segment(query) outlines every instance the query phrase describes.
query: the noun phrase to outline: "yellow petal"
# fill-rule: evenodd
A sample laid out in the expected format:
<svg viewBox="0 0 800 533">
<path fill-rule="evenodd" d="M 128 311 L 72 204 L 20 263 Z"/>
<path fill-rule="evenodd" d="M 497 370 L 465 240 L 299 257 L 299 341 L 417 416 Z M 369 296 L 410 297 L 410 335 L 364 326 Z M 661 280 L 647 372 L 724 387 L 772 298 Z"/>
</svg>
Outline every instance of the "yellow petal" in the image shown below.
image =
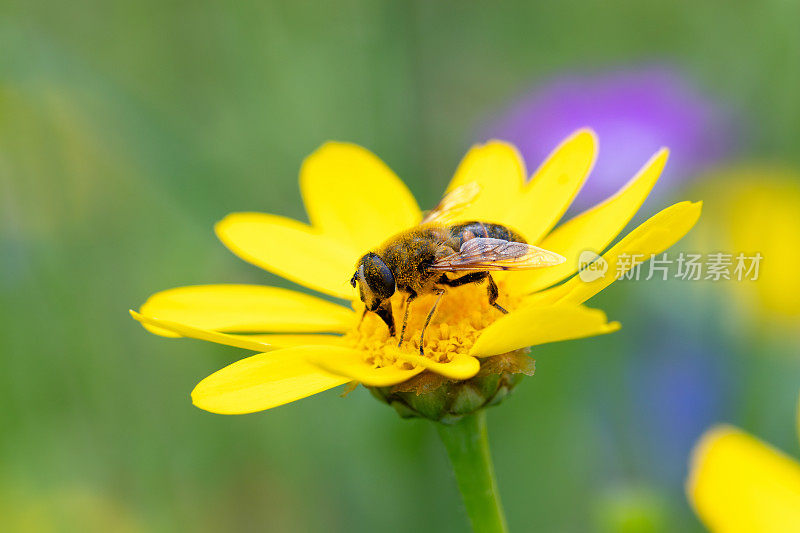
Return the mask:
<svg viewBox="0 0 800 533">
<path fill-rule="evenodd" d="M 660 176 L 668 156 L 668 150 L 662 149 L 650 159 L 634 178 L 614 195 L 598 205 L 561 225 L 543 239 L 540 244 L 542 248 L 556 252 L 565 257 L 567 261 L 560 265 L 545 269 L 524 271 L 506 277 L 510 292 L 525 293 L 541 290 L 562 280 L 575 272 L 578 266 L 580 253 L 587 251 L 602 252 L 629 222 L 642 204 Z"/>
<path fill-rule="evenodd" d="M 287 347 L 317 345 L 342 345 L 343 341 L 341 336 L 322 334 L 258 334 L 254 335 L 226 334 L 211 330 L 200 329 L 170 321 L 161 320 L 145 316 L 130 310 L 132 317 L 147 327 L 166 336 L 177 336 L 196 339 L 261 352 Z"/>
<path fill-rule="evenodd" d="M 132 310 L 129 311 L 134 319 L 138 321 L 150 329 L 157 331 L 163 331 L 173 334 L 165 336 L 177 336 L 207 341 L 225 345 L 232 346 L 255 351 L 262 352 L 274 349 L 276 347 L 258 339 L 235 335 L 226 334 L 211 330 L 195 328 L 186 325 L 171 321 L 157 319 L 139 314 Z"/>
<path fill-rule="evenodd" d="M 392 235 L 417 224 L 421 219 L 421 212 L 413 196 L 403 182 L 376 156 L 364 148 L 354 144 L 334 142 L 328 142 L 313 153 L 303 163 L 300 175 L 300 185 L 305 204 L 312 224 L 333 239 L 348 243 L 360 254 L 364 254 Z"/>
<path fill-rule="evenodd" d="M 328 351 L 317 351 L 308 357 L 308 361 L 325 371 L 357 381 L 369 386 L 391 386 L 402 382 L 422 372 L 425 368 L 402 369 L 395 366 L 377 367 L 365 361 L 365 353 L 354 349 L 330 347 Z"/>
<path fill-rule="evenodd" d="M 399 351 L 394 355 L 398 358 L 451 379 L 462 380 L 470 379 L 476 375 L 480 369 L 480 364 L 478 360 L 471 356 L 466 354 L 456 354 L 450 362 L 437 362 L 417 354 Z"/>
<path fill-rule="evenodd" d="M 800 464 L 759 440 L 735 428 L 728 426 L 720 426 L 709 431 L 701 438 L 693 453 L 687 485 L 688 496 L 697 513 L 706 526 L 712 531 L 726 533 L 783 532 L 800 531 Z"/>
<path fill-rule="evenodd" d="M 236 362 L 218 371 L 201 381 L 192 392 L 192 402 L 199 408 L 219 414 L 242 414 L 260 411 L 288 403 L 318 393 L 345 383 L 348 379 L 329 374 L 306 362 L 305 356 L 331 347 L 304 346 L 279 350 L 255 355 Z"/>
<path fill-rule="evenodd" d="M 610 333 L 619 329 L 620 325 L 616 322 L 609 323 L 603 311 L 580 306 L 563 305 L 542 307 L 534 306 L 522 307 L 500 318 L 485 329 L 472 347 L 470 354 L 476 357 L 487 357 L 508 352 L 525 347 Z"/>
<path fill-rule="evenodd" d="M 233 335 L 236 337 L 241 337 L 273 346 L 282 348 L 313 345 L 326 345 L 341 346 L 344 342 L 343 337 L 338 335 L 318 334 L 256 334 L 254 335 Z"/>
<path fill-rule="evenodd" d="M 584 129 L 575 133 L 564 141 L 548 158 L 534 174 L 517 201 L 510 203 L 506 200 L 505 206 L 510 206 L 511 212 L 504 220 L 507 225 L 519 231 L 532 244 L 538 243 L 546 233 L 550 231 L 566 211 L 588 175 L 595 161 L 597 149 L 596 135 L 590 130 Z"/>
<path fill-rule="evenodd" d="M 361 252 L 345 241 L 324 235 L 312 227 L 287 218 L 261 213 L 232 213 L 215 225 L 217 236 L 234 254 L 251 263 L 297 283 L 326 294 L 346 299 L 355 298 L 355 292 L 348 282 L 353 273 L 355 263 Z"/>
<path fill-rule="evenodd" d="M 314 297 L 289 290 L 272 287 L 249 285 L 200 285 L 176 288 L 157 293 L 150 297 L 140 309 L 142 315 L 186 325 L 194 328 L 226 332 L 257 332 L 274 331 L 297 332 L 342 332 L 351 326 L 355 319 L 352 310 Z M 156 334 L 168 336 L 179 336 L 164 329 L 145 325 L 147 329 Z"/>
<path fill-rule="evenodd" d="M 491 141 L 485 144 L 473 146 L 460 163 L 448 187 L 448 192 L 458 187 L 476 182 L 480 189 L 479 193 L 472 203 L 459 213 L 458 218 L 462 220 L 478 220 L 503 223 L 507 217 L 508 205 L 516 200 L 521 193 L 526 176 L 524 163 L 515 147 L 507 143 L 499 141 Z"/>
<path fill-rule="evenodd" d="M 571 303 L 582 303 L 604 289 L 633 266 L 647 260 L 654 254 L 659 254 L 680 240 L 695 224 L 699 218 L 703 202 L 680 202 L 663 210 L 646 221 L 632 231 L 602 256 L 608 267 L 605 275 L 591 282 L 585 282 L 577 275 L 563 284 L 531 296 L 525 301 L 542 305 L 558 302 Z M 620 262 L 620 258 L 625 258 L 625 262 Z"/>
</svg>

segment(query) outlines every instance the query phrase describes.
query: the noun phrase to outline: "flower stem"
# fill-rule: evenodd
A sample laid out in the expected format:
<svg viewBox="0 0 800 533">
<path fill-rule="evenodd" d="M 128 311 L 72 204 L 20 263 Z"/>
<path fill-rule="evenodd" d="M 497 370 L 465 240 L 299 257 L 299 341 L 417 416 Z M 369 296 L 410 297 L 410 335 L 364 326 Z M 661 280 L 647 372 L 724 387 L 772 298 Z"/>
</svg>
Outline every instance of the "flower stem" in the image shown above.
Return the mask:
<svg viewBox="0 0 800 533">
<path fill-rule="evenodd" d="M 437 424 L 440 437 L 447 450 L 466 509 L 475 532 L 484 533 L 507 532 L 507 527 L 499 498 L 489 447 L 485 411 L 481 410 L 464 417 L 453 425 Z"/>
</svg>

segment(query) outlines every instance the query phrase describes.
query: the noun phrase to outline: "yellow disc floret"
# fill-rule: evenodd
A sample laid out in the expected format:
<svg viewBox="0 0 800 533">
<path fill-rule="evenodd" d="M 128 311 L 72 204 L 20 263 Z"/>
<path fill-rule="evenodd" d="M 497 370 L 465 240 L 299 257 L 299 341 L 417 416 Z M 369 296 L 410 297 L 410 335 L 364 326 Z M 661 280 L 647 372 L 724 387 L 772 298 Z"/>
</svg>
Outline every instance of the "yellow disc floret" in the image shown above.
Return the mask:
<svg viewBox="0 0 800 533">
<path fill-rule="evenodd" d="M 425 357 L 441 363 L 449 362 L 455 354 L 468 352 L 483 329 L 503 315 L 489 304 L 485 284 L 469 284 L 461 287 L 449 289 L 443 296 L 425 332 L 423 351 Z M 398 351 L 415 354 L 419 353 L 421 334 L 426 319 L 437 298 L 434 294 L 419 297 L 410 304 L 402 345 L 398 348 L 399 338 L 406 309 L 405 296 L 396 293 L 391 300 L 394 315 L 398 321 L 396 337 L 390 337 L 386 326 L 375 314 L 367 313 L 357 327 L 345 335 L 346 342 L 355 348 L 363 350 L 368 361 L 378 368 L 395 364 L 411 366 L 397 357 Z M 517 308 L 520 298 L 506 293 L 500 283 L 500 300 L 509 310 Z M 363 312 L 363 304 L 357 301 L 353 306 L 357 312 Z"/>
<path fill-rule="evenodd" d="M 443 421 L 453 420 L 476 409 L 498 402 L 511 390 L 518 380 L 516 374 L 533 374 L 533 360 L 527 356 L 528 349 L 483 359 L 479 374 L 466 381 L 448 379 L 434 372 L 426 371 L 402 383 L 389 387 L 368 387 L 375 396 L 393 406 L 403 416 L 421 416 Z M 435 313 L 425 331 L 422 356 L 438 363 L 450 363 L 458 354 L 467 355 L 483 329 L 504 315 L 488 303 L 486 283 L 466 285 L 450 289 L 443 295 Z M 367 313 L 357 327 L 343 336 L 349 345 L 362 351 L 366 362 L 376 368 L 389 367 L 411 369 L 415 366 L 403 356 L 418 356 L 421 334 L 427 316 L 437 299 L 437 295 L 427 295 L 415 299 L 410 306 L 402 345 L 398 346 L 405 308 L 405 297 L 397 293 L 391 300 L 394 316 L 398 318 L 397 336 L 390 337 L 386 325 L 375 314 Z M 502 282 L 498 284 L 501 302 L 510 310 L 518 308 L 521 298 L 507 293 Z M 359 302 L 353 304 L 356 311 L 363 312 L 363 304 Z"/>
</svg>

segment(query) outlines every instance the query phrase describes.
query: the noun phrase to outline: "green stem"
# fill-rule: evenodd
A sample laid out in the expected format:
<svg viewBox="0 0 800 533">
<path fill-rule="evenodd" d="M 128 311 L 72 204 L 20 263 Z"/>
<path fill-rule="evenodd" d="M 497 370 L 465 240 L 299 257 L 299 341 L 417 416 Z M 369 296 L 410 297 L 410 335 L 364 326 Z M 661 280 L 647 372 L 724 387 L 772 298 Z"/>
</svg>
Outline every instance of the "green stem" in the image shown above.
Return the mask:
<svg viewBox="0 0 800 533">
<path fill-rule="evenodd" d="M 475 533 L 486 533 L 507 532 L 507 526 L 500 502 L 489 447 L 485 411 L 482 410 L 464 417 L 453 425 L 437 424 L 440 437 L 447 450 L 465 506 Z"/>
</svg>

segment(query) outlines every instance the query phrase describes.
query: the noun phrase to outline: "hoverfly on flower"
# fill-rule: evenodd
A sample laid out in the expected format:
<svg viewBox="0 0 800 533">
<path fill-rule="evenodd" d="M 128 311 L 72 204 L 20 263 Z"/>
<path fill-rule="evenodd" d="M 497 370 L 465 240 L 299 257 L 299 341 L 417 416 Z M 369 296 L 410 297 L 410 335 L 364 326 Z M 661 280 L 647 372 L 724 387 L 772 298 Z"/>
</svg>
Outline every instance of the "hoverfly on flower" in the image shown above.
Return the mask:
<svg viewBox="0 0 800 533">
<path fill-rule="evenodd" d="M 459 164 L 439 206 L 424 215 L 408 188 L 378 157 L 357 144 L 327 142 L 302 162 L 299 187 L 308 212 L 309 224 L 271 214 L 247 212 L 229 214 L 214 227 L 219 238 L 238 257 L 317 292 L 338 299 L 338 303 L 284 288 L 238 284 L 218 284 L 180 287 L 153 294 L 133 316 L 150 331 L 161 336 L 200 339 L 256 352 L 204 378 L 191 393 L 197 407 L 216 413 L 243 414 L 272 408 L 346 384 L 361 384 L 404 416 L 416 416 L 451 423 L 501 401 L 525 375 L 535 372 L 530 350 L 543 344 L 608 334 L 621 327 L 602 311 L 584 305 L 642 259 L 623 265 L 621 256 L 643 258 L 664 251 L 690 230 L 700 215 L 701 203 L 679 202 L 655 214 L 612 245 L 647 197 L 667 161 L 667 150 L 660 150 L 613 197 L 558 225 L 589 174 L 595 159 L 598 141 L 591 130 L 580 130 L 564 140 L 531 176 L 514 147 L 498 140 L 473 147 Z M 597 251 L 608 265 L 608 275 L 588 282 L 575 275 L 585 250 Z M 394 318 L 402 316 L 405 327 L 393 332 Z"/>
</svg>

